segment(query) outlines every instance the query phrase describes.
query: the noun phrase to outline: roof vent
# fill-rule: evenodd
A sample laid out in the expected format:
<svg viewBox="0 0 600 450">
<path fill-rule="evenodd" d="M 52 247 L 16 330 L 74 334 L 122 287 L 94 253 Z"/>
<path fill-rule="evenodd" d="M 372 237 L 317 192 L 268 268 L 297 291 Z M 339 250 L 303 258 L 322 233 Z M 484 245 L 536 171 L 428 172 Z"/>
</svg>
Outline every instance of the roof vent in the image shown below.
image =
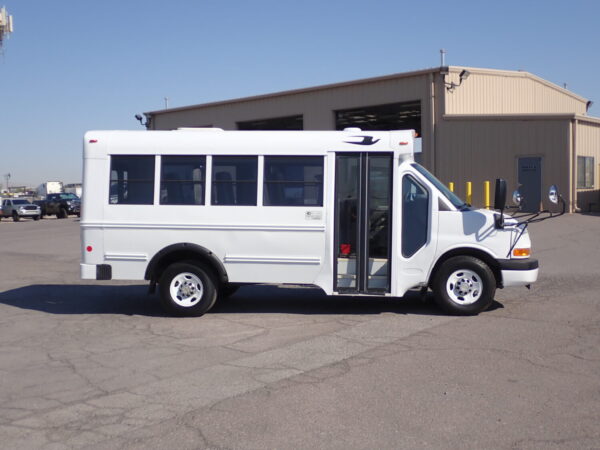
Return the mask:
<svg viewBox="0 0 600 450">
<path fill-rule="evenodd" d="M 349 128 L 344 128 L 343 132 L 360 132 L 362 131 L 361 128 L 357 127 L 347 127 Z"/>
</svg>

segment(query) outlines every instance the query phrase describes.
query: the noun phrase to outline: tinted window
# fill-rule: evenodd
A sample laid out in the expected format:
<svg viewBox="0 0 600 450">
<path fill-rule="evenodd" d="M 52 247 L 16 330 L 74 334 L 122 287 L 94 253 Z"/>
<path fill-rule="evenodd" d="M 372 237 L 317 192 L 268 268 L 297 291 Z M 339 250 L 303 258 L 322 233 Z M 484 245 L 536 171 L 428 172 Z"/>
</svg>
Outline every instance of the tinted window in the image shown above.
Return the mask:
<svg viewBox="0 0 600 450">
<path fill-rule="evenodd" d="M 404 176 L 402 183 L 402 256 L 409 257 L 416 253 L 427 241 L 428 231 L 428 219 L 429 195 L 428 191 L 410 176 Z"/>
<path fill-rule="evenodd" d="M 172 205 L 204 205 L 205 179 L 205 156 L 163 156 L 161 159 L 161 172 L 160 203 Z"/>
<path fill-rule="evenodd" d="M 268 206 L 322 206 L 323 202 L 323 157 L 281 156 L 265 156 L 264 161 L 264 184 L 263 205 Z"/>
<path fill-rule="evenodd" d="M 114 204 L 153 204 L 154 182 L 154 172 L 155 160 L 154 156 L 111 156 L 110 188 L 109 203 Z"/>
<path fill-rule="evenodd" d="M 212 187 L 211 194 L 212 198 L 211 203 L 214 205 L 257 205 L 257 180 L 258 158 L 255 156 L 214 156 L 212 160 Z"/>
</svg>

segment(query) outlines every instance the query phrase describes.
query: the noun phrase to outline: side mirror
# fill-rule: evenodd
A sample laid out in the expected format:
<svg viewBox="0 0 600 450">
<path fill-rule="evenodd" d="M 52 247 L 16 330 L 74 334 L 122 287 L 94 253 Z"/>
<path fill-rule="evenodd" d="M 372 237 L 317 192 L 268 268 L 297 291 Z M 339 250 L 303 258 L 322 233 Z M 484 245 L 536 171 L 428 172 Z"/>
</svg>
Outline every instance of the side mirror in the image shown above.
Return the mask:
<svg viewBox="0 0 600 450">
<path fill-rule="evenodd" d="M 506 197 L 507 187 L 506 180 L 498 178 L 500 179 L 496 179 L 494 205 L 494 209 L 502 211 L 505 209 L 506 203 Z"/>
<path fill-rule="evenodd" d="M 558 204 L 559 198 L 560 196 L 557 185 L 552 185 L 549 190 L 548 197 L 550 202 L 554 204 Z"/>
<path fill-rule="evenodd" d="M 513 192 L 512 199 L 513 203 L 519 207 L 522 201 L 522 197 L 518 189 Z"/>
</svg>

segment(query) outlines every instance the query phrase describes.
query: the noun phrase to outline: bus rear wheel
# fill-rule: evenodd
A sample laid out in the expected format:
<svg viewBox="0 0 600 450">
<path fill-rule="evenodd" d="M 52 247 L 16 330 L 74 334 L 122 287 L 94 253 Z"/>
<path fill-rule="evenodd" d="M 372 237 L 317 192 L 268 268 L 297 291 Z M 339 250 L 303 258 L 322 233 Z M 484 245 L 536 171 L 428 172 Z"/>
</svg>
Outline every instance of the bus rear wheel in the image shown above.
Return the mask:
<svg viewBox="0 0 600 450">
<path fill-rule="evenodd" d="M 477 258 L 470 256 L 455 256 L 445 261 L 438 270 L 433 281 L 432 286 L 436 303 L 448 313 L 458 315 L 475 315 L 487 309 L 493 300 L 496 288 L 496 281 L 493 273 L 487 264 Z"/>
<path fill-rule="evenodd" d="M 217 292 L 211 272 L 202 266 L 186 262 L 170 264 L 164 272 L 159 282 L 159 286 L 161 302 L 168 313 L 178 316 L 198 317 L 207 312 L 215 303 L 217 296 Z"/>
</svg>

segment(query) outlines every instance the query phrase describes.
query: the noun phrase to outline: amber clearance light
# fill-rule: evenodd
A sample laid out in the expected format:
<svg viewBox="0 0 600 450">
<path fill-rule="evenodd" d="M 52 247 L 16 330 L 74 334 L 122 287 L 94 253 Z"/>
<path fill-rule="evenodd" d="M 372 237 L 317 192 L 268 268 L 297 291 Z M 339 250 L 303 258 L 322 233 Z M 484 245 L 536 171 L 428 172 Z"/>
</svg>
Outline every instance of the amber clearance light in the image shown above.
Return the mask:
<svg viewBox="0 0 600 450">
<path fill-rule="evenodd" d="M 514 257 L 526 257 L 530 256 L 531 252 L 531 249 L 529 248 L 515 248 L 512 253 Z"/>
</svg>

